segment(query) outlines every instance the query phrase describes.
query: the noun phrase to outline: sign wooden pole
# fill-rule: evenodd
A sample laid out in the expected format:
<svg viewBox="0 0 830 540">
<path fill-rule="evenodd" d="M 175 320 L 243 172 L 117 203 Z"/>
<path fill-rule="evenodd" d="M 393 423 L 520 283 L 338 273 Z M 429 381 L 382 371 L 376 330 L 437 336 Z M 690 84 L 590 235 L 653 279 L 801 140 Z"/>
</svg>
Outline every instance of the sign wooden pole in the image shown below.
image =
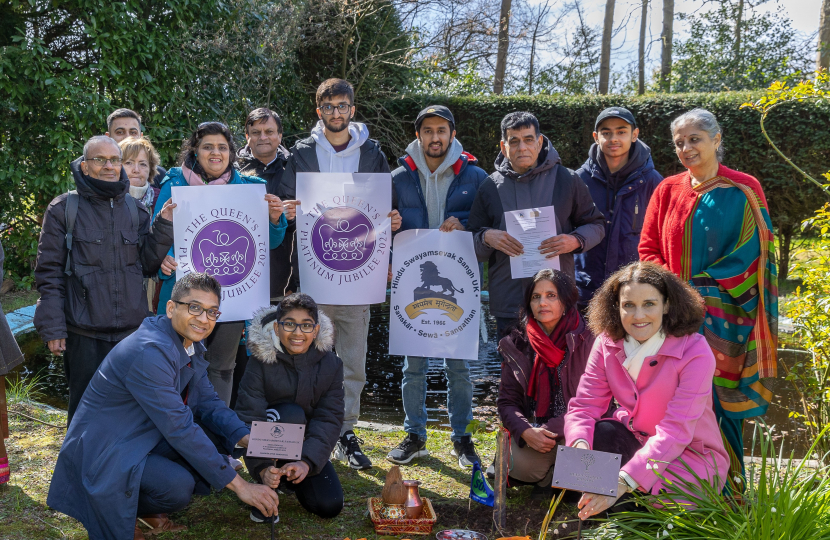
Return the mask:
<svg viewBox="0 0 830 540">
<path fill-rule="evenodd" d="M 509 457 L 510 445 L 508 432 L 501 424 L 497 437 L 497 444 L 495 464 L 495 471 L 496 475 L 494 489 L 495 498 L 493 516 L 494 522 L 500 533 L 506 528 L 506 496 L 508 471 L 509 467 L 508 461 Z"/>
</svg>

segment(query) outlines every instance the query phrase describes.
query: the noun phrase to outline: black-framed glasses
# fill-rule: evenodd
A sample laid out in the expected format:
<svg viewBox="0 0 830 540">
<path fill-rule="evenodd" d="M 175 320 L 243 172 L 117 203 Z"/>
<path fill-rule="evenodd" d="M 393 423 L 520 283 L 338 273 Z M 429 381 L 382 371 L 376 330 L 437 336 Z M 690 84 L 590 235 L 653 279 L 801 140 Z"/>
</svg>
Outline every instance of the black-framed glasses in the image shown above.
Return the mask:
<svg viewBox="0 0 830 540">
<path fill-rule="evenodd" d="M 112 158 L 94 157 L 89 159 L 85 161 L 90 161 L 94 162 L 99 166 L 104 167 L 108 161 L 113 166 L 117 166 L 121 165 L 123 160 L 120 158 Z"/>
<path fill-rule="evenodd" d="M 216 125 L 226 130 L 230 130 L 229 129 L 224 123 L 216 121 L 206 121 L 208 122 L 203 122 L 198 125 L 197 128 L 199 130 L 211 125 Z"/>
<path fill-rule="evenodd" d="M 199 317 L 204 311 L 207 315 L 208 319 L 216 321 L 221 314 L 221 311 L 213 308 L 207 309 L 203 308 L 200 304 L 183 302 L 173 300 L 177 304 L 184 305 L 188 305 L 188 311 L 191 315 Z"/>
<path fill-rule="evenodd" d="M 320 109 L 324 115 L 333 115 L 335 108 L 343 115 L 347 114 L 352 106 L 353 105 L 345 103 L 341 103 L 335 106 L 331 104 L 325 104 L 320 107 Z"/>
<path fill-rule="evenodd" d="M 313 332 L 316 326 L 316 323 L 297 323 L 293 321 L 277 321 L 279 325 L 283 328 L 283 330 L 289 333 L 293 333 L 298 326 L 302 332 L 307 334 Z"/>
</svg>

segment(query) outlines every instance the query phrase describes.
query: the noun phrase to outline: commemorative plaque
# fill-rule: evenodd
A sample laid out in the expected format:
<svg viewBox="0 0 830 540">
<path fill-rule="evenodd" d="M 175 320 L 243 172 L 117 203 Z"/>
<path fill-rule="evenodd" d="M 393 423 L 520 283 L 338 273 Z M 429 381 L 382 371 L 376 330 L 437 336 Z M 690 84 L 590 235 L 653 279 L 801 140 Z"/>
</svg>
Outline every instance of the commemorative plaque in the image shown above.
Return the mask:
<svg viewBox="0 0 830 540">
<path fill-rule="evenodd" d="M 552 482 L 552 487 L 605 495 L 617 496 L 620 469 L 621 465 L 621 456 L 617 454 L 558 445 L 556 449 L 557 453 Z"/>
<path fill-rule="evenodd" d="M 252 457 L 295 461 L 301 459 L 305 425 L 295 424 L 253 421 L 246 456 Z"/>
</svg>

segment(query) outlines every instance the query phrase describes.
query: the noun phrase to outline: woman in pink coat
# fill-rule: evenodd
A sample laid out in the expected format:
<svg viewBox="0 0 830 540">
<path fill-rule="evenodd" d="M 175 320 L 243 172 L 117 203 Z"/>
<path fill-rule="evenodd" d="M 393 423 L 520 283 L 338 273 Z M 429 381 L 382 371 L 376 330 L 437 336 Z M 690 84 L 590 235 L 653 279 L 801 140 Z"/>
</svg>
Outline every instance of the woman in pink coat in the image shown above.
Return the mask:
<svg viewBox="0 0 830 540">
<path fill-rule="evenodd" d="M 697 333 L 703 318 L 703 301 L 696 291 L 669 271 L 651 262 L 635 262 L 614 273 L 596 293 L 589 306 L 589 325 L 597 338 L 576 394 L 570 401 L 565 420 L 566 445 L 622 454 L 619 494 L 636 490 L 657 495 L 665 486 L 662 477 L 697 482 L 686 466 L 719 490 L 723 489 L 729 461 L 712 407 L 712 379 L 715 368 L 715 359 L 704 337 Z M 580 518 L 584 519 L 610 508 L 620 498 L 585 493 L 579 502 Z M 619 405 L 611 418 L 600 420 L 613 397 Z"/>
</svg>

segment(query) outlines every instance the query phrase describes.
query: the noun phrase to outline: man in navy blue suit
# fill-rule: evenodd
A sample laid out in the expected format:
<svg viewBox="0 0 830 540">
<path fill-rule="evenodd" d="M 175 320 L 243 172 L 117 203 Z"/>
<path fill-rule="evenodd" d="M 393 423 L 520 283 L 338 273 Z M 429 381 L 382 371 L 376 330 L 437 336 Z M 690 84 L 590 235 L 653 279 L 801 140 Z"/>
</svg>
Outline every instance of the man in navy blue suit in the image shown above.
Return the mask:
<svg viewBox="0 0 830 540">
<path fill-rule="evenodd" d="M 119 343 L 106 357 L 83 395 L 60 452 L 50 488 L 47 505 L 82 522 L 92 540 L 122 540 L 132 534 L 136 540 L 145 538 L 139 523 L 151 526 L 153 533 L 184 530 L 167 519 L 167 514 L 187 507 L 193 494 L 209 494 L 211 489 L 231 488 L 243 502 L 257 507 L 265 516 L 277 515 L 278 495 L 267 486 L 249 483 L 239 477 L 227 458 L 237 446 L 247 447 L 250 430 L 218 397 L 208 378 L 203 341 L 211 332 L 220 313 L 221 285 L 209 274 L 191 273 L 176 282 L 164 314 L 145 319 L 139 329 Z"/>
</svg>

